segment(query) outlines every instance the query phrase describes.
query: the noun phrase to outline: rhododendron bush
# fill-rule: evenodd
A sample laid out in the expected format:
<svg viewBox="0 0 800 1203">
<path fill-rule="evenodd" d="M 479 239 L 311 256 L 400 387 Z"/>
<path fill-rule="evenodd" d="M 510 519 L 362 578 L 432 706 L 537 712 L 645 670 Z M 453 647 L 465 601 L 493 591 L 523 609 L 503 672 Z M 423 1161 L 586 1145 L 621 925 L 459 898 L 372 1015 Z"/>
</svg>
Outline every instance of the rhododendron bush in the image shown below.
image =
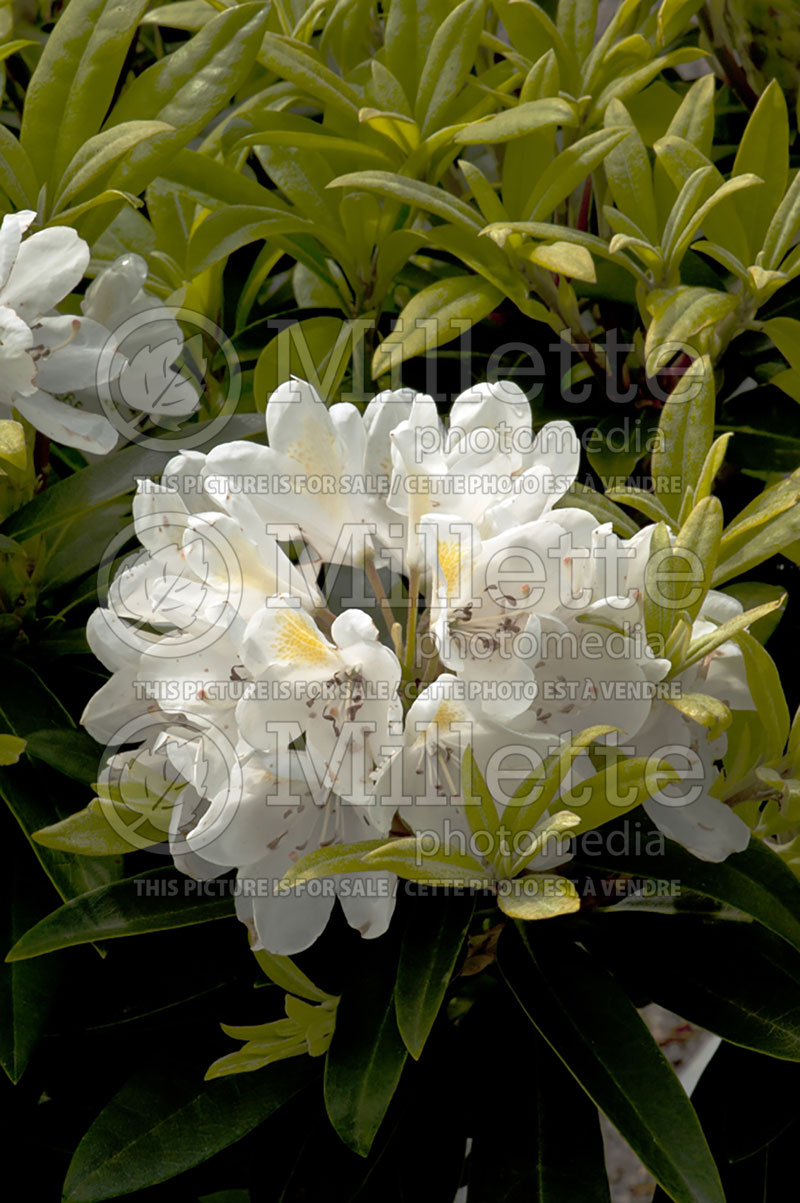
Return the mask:
<svg viewBox="0 0 800 1203">
<path fill-rule="evenodd" d="M 172 1 L 0 4 L 0 660 L 0 777 L 10 890 L 2 1052 L 12 1119 L 34 1193 L 88 1203 L 132 1195 L 148 1200 L 538 1200 L 542 1203 L 623 1203 L 615 1130 L 642 1167 L 641 1190 L 680 1203 L 784 1201 L 800 1113 L 800 723 L 793 651 L 800 536 L 800 151 L 791 25 L 781 6 L 594 0 Z M 704 1062 L 677 1074 L 647 1024 L 651 1002 L 708 1034 Z"/>
</svg>

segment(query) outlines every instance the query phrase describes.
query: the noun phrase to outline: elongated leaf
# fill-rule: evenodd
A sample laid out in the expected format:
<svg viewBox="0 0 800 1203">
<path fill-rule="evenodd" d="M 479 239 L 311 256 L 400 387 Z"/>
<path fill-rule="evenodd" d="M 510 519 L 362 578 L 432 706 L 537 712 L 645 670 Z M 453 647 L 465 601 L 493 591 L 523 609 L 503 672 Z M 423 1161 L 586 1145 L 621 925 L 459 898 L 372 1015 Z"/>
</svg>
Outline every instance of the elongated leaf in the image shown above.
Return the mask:
<svg viewBox="0 0 800 1203">
<path fill-rule="evenodd" d="M 219 888 L 204 896 L 202 885 L 175 873 L 172 869 L 154 869 L 132 878 L 122 879 L 74 898 L 43 919 L 21 937 L 7 956 L 10 961 L 26 960 L 59 949 L 102 940 L 118 938 L 226 918 L 234 914 L 232 897 Z"/>
<path fill-rule="evenodd" d="M 513 1107 L 498 1107 L 477 1125 L 469 1162 L 469 1199 L 474 1203 L 573 1203 L 611 1203 L 598 1110 L 548 1045 L 534 1033 L 514 1030 L 515 1064 L 506 1071 L 507 1092 L 516 1094 Z M 503 1013 L 495 1019 L 505 1033 L 508 1019 Z M 576 1155 L 575 1134 L 580 1132 L 580 1152 Z M 492 1090 L 498 1069 L 492 1066 Z"/>
<path fill-rule="evenodd" d="M 221 259 L 225 259 L 236 250 L 254 241 L 270 240 L 286 234 L 312 234 L 316 232 L 313 222 L 299 214 L 286 213 L 279 210 L 237 205 L 209 215 L 196 227 L 191 236 L 187 252 L 187 269 L 191 276 L 199 275 Z"/>
<path fill-rule="evenodd" d="M 0 966 L 0 1008 L 3 1018 L 0 1028 L 0 1063 L 11 1081 L 17 1083 L 25 1070 L 32 1052 L 50 1016 L 65 969 L 63 959 L 56 957 L 45 960 Z M 5 932 L 4 947 L 8 947 L 45 913 L 49 901 L 37 887 L 41 879 L 37 877 L 35 860 L 26 854 L 24 847 L 15 850 L 9 865 L 9 890 L 11 901 L 4 924 Z"/>
<path fill-rule="evenodd" d="M 558 800 L 560 807 L 573 811 L 579 816 L 579 823 L 571 834 L 578 834 L 599 826 L 642 803 L 669 782 L 678 778 L 678 774 L 665 762 L 654 763 L 652 758 L 641 757 L 627 759 L 614 763 L 562 794 Z M 601 697 L 603 683 L 599 682 Z"/>
<path fill-rule="evenodd" d="M 468 125 L 457 134 L 458 142 L 465 145 L 475 145 L 505 143 L 536 130 L 559 126 L 573 126 L 578 124 L 574 108 L 565 100 L 554 96 L 522 103 L 497 115 L 490 116 L 478 122 Z"/>
<path fill-rule="evenodd" d="M 130 121 L 96 135 L 88 140 L 76 153 L 67 165 L 52 207 L 54 213 L 64 209 L 66 202 L 101 179 L 125 153 L 144 140 L 159 134 L 172 132 L 172 127 L 163 122 L 155 121 Z"/>
<path fill-rule="evenodd" d="M 38 183 L 35 170 L 25 150 L 10 131 L 0 124 L 0 187 L 8 196 L 17 209 L 34 207 L 37 201 Z"/>
<path fill-rule="evenodd" d="M 485 0 L 463 0 L 452 11 L 438 29 L 427 54 L 416 99 L 415 117 L 425 139 L 440 127 L 445 114 L 460 90 L 472 67 L 484 21 Z"/>
<path fill-rule="evenodd" d="M 324 1083 L 325 1103 L 330 1120 L 342 1140 L 363 1158 L 368 1154 L 397 1087 L 408 1054 L 397 1027 L 392 992 L 394 969 L 393 951 L 373 944 L 363 956 L 359 971 L 351 980 L 339 1003 L 336 1026 L 326 1060 Z"/>
<path fill-rule="evenodd" d="M 365 867 L 364 856 L 371 851 L 385 847 L 386 840 L 374 839 L 350 844 L 330 845 L 318 848 L 308 853 L 293 864 L 282 879 L 282 885 L 286 887 L 294 886 L 312 880 L 338 873 L 363 872 Z"/>
<path fill-rule="evenodd" d="M 474 897 L 456 898 L 448 891 L 416 899 L 410 911 L 403 934 L 394 993 L 397 1024 L 407 1049 L 415 1059 L 419 1058 L 441 1006 L 467 932 L 474 907 Z"/>
<path fill-rule="evenodd" d="M 800 957 L 759 925 L 730 920 L 678 915 L 615 914 L 616 907 L 604 909 L 601 932 L 615 956 L 623 961 L 636 948 L 636 976 L 645 991 L 661 1005 L 733 1043 L 782 1059 L 800 1061 Z"/>
<path fill-rule="evenodd" d="M 627 136 L 627 130 L 612 129 L 598 131 L 579 140 L 566 150 L 562 151 L 541 175 L 530 196 L 527 205 L 529 221 L 539 221 L 548 218 L 556 207 L 580 184 L 603 159 L 607 153 Z"/>
<path fill-rule="evenodd" d="M 174 128 L 174 132 L 160 135 L 133 149 L 113 172 L 109 185 L 135 193 L 143 189 L 178 150 L 187 145 L 223 107 L 246 79 L 260 46 L 268 12 L 260 3 L 245 3 L 219 13 L 188 41 L 137 77 L 114 108 L 106 124 L 112 127 L 131 120 L 159 120 Z"/>
<path fill-rule="evenodd" d="M 617 208 L 636 221 L 650 243 L 657 245 L 659 232 L 650 161 L 644 143 L 624 105 L 618 100 L 613 100 L 607 108 L 604 119 L 606 127 L 621 127 L 629 129 L 628 135 L 610 150 L 604 161 L 604 168 Z"/>
<path fill-rule="evenodd" d="M 390 871 L 405 879 L 432 885 L 483 888 L 490 886 L 492 882 L 489 872 L 476 858 L 445 845 L 432 851 L 426 844 L 424 837 L 402 837 L 365 852 L 361 868 Z"/>
<path fill-rule="evenodd" d="M 665 69 L 695 60 L 704 56 L 702 51 L 687 47 L 657 57 L 637 70 L 623 72 L 619 77 L 606 86 L 591 106 L 586 117 L 587 123 L 593 123 L 601 119 L 607 105 L 616 97 L 623 101 L 636 95 L 650 83 Z"/>
<path fill-rule="evenodd" d="M 316 986 L 298 967 L 290 957 L 282 955 L 269 953 L 265 950 L 254 950 L 254 955 L 259 966 L 269 979 L 286 991 L 299 997 L 317 1003 L 328 1001 L 333 997 Z"/>
<path fill-rule="evenodd" d="M 297 86 L 301 92 L 321 102 L 324 106 L 356 119 L 361 106 L 358 94 L 307 48 L 280 35 L 269 33 L 264 37 L 259 53 L 259 60 L 282 79 L 288 80 Z"/>
<path fill-rule="evenodd" d="M 441 189 L 429 184 L 391 173 L 379 171 L 365 171 L 340 176 L 331 181 L 328 187 L 345 187 L 370 191 L 391 199 L 398 199 L 405 203 L 431 213 L 466 229 L 478 231 L 483 224 L 478 214 L 469 205 Z"/>
<path fill-rule="evenodd" d="M 313 1062 L 305 1059 L 271 1067 L 265 1072 L 205 1082 L 196 1067 L 182 1067 L 183 1072 L 159 1065 L 136 1074 L 105 1107 L 81 1141 L 72 1160 L 64 1186 L 64 1203 L 98 1203 L 163 1182 L 201 1163 L 245 1136 L 309 1084 L 317 1072 Z"/>
<path fill-rule="evenodd" d="M 21 143 L 27 152 L 41 182 L 58 180 L 69 162 L 88 138 L 97 133 L 116 89 L 118 77 L 141 16 L 148 5 L 146 0 L 131 0 L 123 5 L 113 0 L 73 0 L 60 17 L 48 40 L 28 86 L 21 130 Z M 137 119 L 145 114 L 135 113 Z"/>
<path fill-rule="evenodd" d="M 559 0 L 557 22 L 558 28 L 567 43 L 574 48 L 579 62 L 584 60 L 592 48 L 596 30 L 598 10 L 598 0 Z"/>
<path fill-rule="evenodd" d="M 643 823 L 637 835 L 637 848 L 616 852 L 604 846 L 587 858 L 587 863 L 609 872 L 620 872 L 667 883 L 679 881 L 683 890 L 701 894 L 734 907 L 757 920 L 767 928 L 800 950 L 800 883 L 780 857 L 759 839 L 753 838 L 745 851 L 732 854 L 724 862 L 717 864 L 702 861 L 670 840 L 662 840 L 648 823 Z"/>
<path fill-rule="evenodd" d="M 800 173 L 793 180 L 770 222 L 762 249 L 762 266 L 768 270 L 778 268 L 787 252 L 792 247 L 800 229 Z"/>
<path fill-rule="evenodd" d="M 747 124 L 735 158 L 733 176 L 750 173 L 763 179 L 763 186 L 756 191 L 749 191 L 737 198 L 736 206 L 746 232 L 750 254 L 749 262 L 754 263 L 763 243 L 772 216 L 785 194 L 789 176 L 789 123 L 786 100 L 778 81 L 773 78 L 763 92 Z"/>
<path fill-rule="evenodd" d="M 704 0 L 664 0 L 658 11 L 658 31 L 659 41 L 662 45 L 666 45 L 677 37 L 688 24 L 691 18 L 702 6 Z"/>
<path fill-rule="evenodd" d="M 484 279 L 470 276 L 455 276 L 430 284 L 419 292 L 403 310 L 392 333 L 378 347 L 372 362 L 372 377 L 377 379 L 395 365 L 458 337 L 470 326 L 481 320 L 494 310 L 502 299 L 502 291 Z"/>
<path fill-rule="evenodd" d="M 66 899 L 106 885 L 120 876 L 118 862 L 108 857 L 87 860 L 44 848 L 34 841 L 33 832 L 61 818 L 71 807 L 63 798 L 67 791 L 63 787 L 57 791 L 53 789 L 54 775 L 25 755 L 18 764 L 0 770 L 0 794 L 20 827 L 42 867 L 60 896 Z M 3 655 L 0 659 L 0 675 L 3 681 L 4 695 L 0 704 L 0 729 L 25 739 L 36 731 L 38 739 L 46 739 L 45 731 L 55 731 L 54 750 L 60 739 L 67 738 L 64 728 L 72 721 L 67 711 L 31 666 Z"/>
<path fill-rule="evenodd" d="M 724 1196 L 716 1167 L 689 1099 L 632 1004 L 614 978 L 558 928 L 558 923 L 508 929 L 501 936 L 498 959 L 503 975 L 533 1024 L 587 1093 L 615 1125 L 654 1176 L 677 1203 L 724 1203 Z"/>
<path fill-rule="evenodd" d="M 664 507 L 673 519 L 679 516 L 683 492 L 696 487 L 713 440 L 716 395 L 712 362 L 706 357 L 698 356 L 676 383 L 663 408 L 659 422 L 657 442 L 650 457 L 655 491 Z M 680 482 L 681 488 L 675 489 L 675 482 Z M 659 488 L 662 481 L 665 487 Z"/>
<path fill-rule="evenodd" d="M 673 290 L 664 290 L 651 294 L 649 305 L 654 317 L 648 329 L 645 345 L 647 375 L 654 375 L 678 354 L 690 351 L 702 352 L 702 337 L 705 331 L 731 313 L 738 306 L 739 298 L 735 295 L 704 288 L 682 286 Z"/>
</svg>

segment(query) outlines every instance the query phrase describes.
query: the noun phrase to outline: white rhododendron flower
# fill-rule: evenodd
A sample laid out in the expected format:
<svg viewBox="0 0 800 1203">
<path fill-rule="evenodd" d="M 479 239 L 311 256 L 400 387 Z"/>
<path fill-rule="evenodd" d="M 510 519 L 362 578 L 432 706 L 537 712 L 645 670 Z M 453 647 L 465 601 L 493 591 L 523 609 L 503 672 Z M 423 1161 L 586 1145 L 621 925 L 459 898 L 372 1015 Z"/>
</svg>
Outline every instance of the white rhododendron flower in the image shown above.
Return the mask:
<svg viewBox="0 0 800 1203">
<path fill-rule="evenodd" d="M 163 306 L 143 290 L 148 268 L 141 257 L 127 254 L 99 274 L 81 302 L 82 316 L 58 313 L 57 306 L 80 284 L 90 263 L 89 245 L 71 227 L 55 226 L 27 234 L 37 215 L 32 209 L 4 215 L 0 229 L 0 407 L 17 413 L 48 438 L 91 454 L 106 454 L 114 448 L 120 436 L 109 418 L 99 410 L 98 386 L 108 389 L 107 402 L 123 401 L 129 410 L 180 417 L 189 414 L 199 402 L 195 389 L 171 368 L 184 346 L 179 326 Z"/>
<path fill-rule="evenodd" d="M 647 635 L 645 598 L 653 525 L 626 540 L 566 497 L 578 469 L 579 443 L 569 423 L 555 422 L 534 433 L 528 401 L 511 382 L 477 386 L 458 397 L 445 424 L 432 398 L 401 389 L 377 394 L 362 413 L 347 402 L 327 407 L 309 384 L 294 379 L 275 390 L 266 407 L 267 447 L 246 441 L 222 443 L 207 454 L 186 451 L 167 463 L 160 485 L 141 481 L 132 512 L 141 550 L 125 559 L 88 626 L 89 643 L 113 675 L 88 705 L 82 721 L 93 735 L 116 749 L 122 737 L 143 749 L 145 776 L 168 764 L 184 785 L 170 784 L 169 844 L 179 868 L 201 879 L 236 870 L 237 908 L 257 947 L 288 954 L 308 947 L 323 929 L 337 897 L 350 924 L 370 938 L 385 931 L 394 906 L 394 874 L 368 868 L 370 852 L 397 839 L 446 852 L 447 839 L 473 840 L 476 828 L 461 778 L 468 748 L 500 817 L 539 851 L 529 862 L 475 855 L 499 889 L 502 865 L 535 876 L 569 860 L 568 835 L 614 817 L 606 805 L 597 821 L 582 820 L 576 788 L 603 777 L 597 763 L 671 766 L 675 780 L 633 796 L 663 832 L 706 860 L 721 860 L 747 843 L 747 827 L 714 793 L 726 741 L 683 696 L 707 698 L 719 716 L 753 707 L 740 649 L 716 628 L 741 612 L 732 598 L 709 592 L 686 637 L 711 641 L 685 670 Z M 538 773 L 550 791 L 525 832 L 514 818 Z"/>
</svg>

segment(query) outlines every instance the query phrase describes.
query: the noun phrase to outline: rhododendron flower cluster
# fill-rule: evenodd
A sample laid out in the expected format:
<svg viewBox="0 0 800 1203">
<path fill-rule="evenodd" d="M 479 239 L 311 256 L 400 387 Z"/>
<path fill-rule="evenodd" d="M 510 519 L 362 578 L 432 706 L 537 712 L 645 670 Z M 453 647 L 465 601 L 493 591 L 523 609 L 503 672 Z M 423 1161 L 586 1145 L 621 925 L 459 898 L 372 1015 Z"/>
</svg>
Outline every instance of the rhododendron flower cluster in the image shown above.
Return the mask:
<svg viewBox="0 0 800 1203">
<path fill-rule="evenodd" d="M 370 938 L 384 933 L 391 918 L 395 883 L 388 849 L 436 849 L 440 874 L 498 891 L 509 883 L 566 881 L 550 871 L 569 862 L 569 837 L 642 802 L 657 827 L 702 859 L 718 861 L 748 845 L 749 829 L 714 793 L 725 748 L 724 723 L 704 723 L 695 699 L 703 697 L 713 712 L 753 708 L 740 649 L 716 630 L 742 612 L 734 598 L 707 590 L 685 636 L 709 648 L 685 667 L 647 630 L 654 525 L 625 540 L 574 501 L 580 446 L 571 424 L 557 420 L 534 432 L 526 396 L 510 381 L 478 385 L 456 398 L 445 426 L 432 398 L 405 390 L 381 392 L 361 412 L 351 403 L 326 406 L 311 386 L 294 378 L 273 392 L 266 409 L 267 446 L 239 440 L 173 457 L 159 484 L 141 481 L 133 506 L 139 549 L 123 563 L 87 630 L 91 647 L 113 674 L 83 713 L 88 732 L 113 749 L 139 743 L 136 754 L 119 750 L 110 762 L 124 785 L 137 773 L 173 771 L 169 836 L 177 865 L 201 879 L 237 870 L 237 908 L 258 947 L 289 954 L 309 946 L 324 928 L 337 897 L 350 924 Z M 669 766 L 669 780 L 613 798 L 605 783 L 598 811 L 597 769 L 646 764 Z M 463 782 L 467 762 L 490 797 L 501 827 L 479 832 Z M 555 756 L 565 769 L 530 823 L 520 808 Z M 523 851 L 489 847 L 506 821 L 510 833 L 528 839 Z M 576 907 L 568 884 L 542 914 Z M 289 877 L 317 857 L 320 869 L 291 887 Z"/>
</svg>

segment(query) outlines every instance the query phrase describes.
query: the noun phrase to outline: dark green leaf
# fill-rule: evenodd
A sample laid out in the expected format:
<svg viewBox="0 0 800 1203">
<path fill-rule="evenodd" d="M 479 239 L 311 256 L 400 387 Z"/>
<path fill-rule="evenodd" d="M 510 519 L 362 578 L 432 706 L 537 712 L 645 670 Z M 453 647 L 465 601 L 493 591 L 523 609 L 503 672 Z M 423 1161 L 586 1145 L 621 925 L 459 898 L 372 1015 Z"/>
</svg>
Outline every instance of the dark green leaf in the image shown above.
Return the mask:
<svg viewBox="0 0 800 1203">
<path fill-rule="evenodd" d="M 623 964 L 634 965 L 637 982 L 656 1002 L 730 1042 L 782 1059 L 800 1061 L 800 957 L 758 924 L 696 916 L 620 913 L 613 906 L 598 917 L 604 944 Z"/>
<path fill-rule="evenodd" d="M 453 896 L 448 889 L 415 900 L 411 907 L 404 931 L 394 993 L 397 1024 L 406 1046 L 414 1058 L 419 1058 L 440 1008 L 463 944 L 474 907 L 474 899 L 468 895 L 462 898 Z"/>
<path fill-rule="evenodd" d="M 394 972 L 394 951 L 373 945 L 365 952 L 359 973 L 354 974 L 340 1001 L 336 1027 L 327 1057 L 325 1071 L 325 1102 L 330 1120 L 344 1142 L 363 1157 L 367 1156 L 399 1082 L 407 1052 L 397 1027 L 392 992 Z"/>
<path fill-rule="evenodd" d="M 64 1186 L 64 1203 L 99 1203 L 170 1179 L 241 1139 L 306 1086 L 316 1072 L 313 1063 L 305 1059 L 271 1067 L 265 1072 L 205 1082 L 199 1072 L 176 1073 L 172 1066 L 158 1067 L 135 1075 L 109 1103 L 83 1137 L 72 1159 Z"/>
<path fill-rule="evenodd" d="M 501 937 L 498 954 L 501 971 L 532 1023 L 669 1194 L 678 1203 L 725 1203 L 718 1172 L 689 1099 L 631 1002 L 616 981 L 584 949 L 572 942 L 563 922 L 508 928 Z"/>
<path fill-rule="evenodd" d="M 210 896 L 203 894 L 203 885 L 176 873 L 173 869 L 158 868 L 99 888 L 74 898 L 39 922 L 22 936 L 8 955 L 8 960 L 23 960 L 59 949 L 87 943 L 185 926 L 230 917 L 234 912 L 232 897 L 221 889 L 214 889 Z"/>
</svg>

